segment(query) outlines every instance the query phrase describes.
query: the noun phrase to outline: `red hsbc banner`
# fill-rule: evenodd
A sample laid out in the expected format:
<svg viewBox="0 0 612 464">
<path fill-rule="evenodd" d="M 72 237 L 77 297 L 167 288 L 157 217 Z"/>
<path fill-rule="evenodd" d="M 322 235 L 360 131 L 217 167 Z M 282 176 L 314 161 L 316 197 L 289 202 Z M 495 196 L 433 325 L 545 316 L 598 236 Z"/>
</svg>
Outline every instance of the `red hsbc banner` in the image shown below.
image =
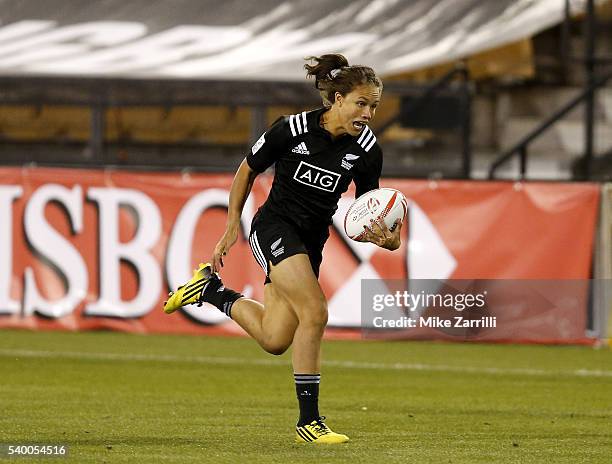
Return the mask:
<svg viewBox="0 0 612 464">
<path fill-rule="evenodd" d="M 146 173 L 121 171 L 36 168 L 0 168 L 0 327 L 83 330 L 102 328 L 138 332 L 207 334 L 212 333 L 241 334 L 242 330 L 218 311 L 209 307 L 189 307 L 170 317 L 160 311 L 167 291 L 188 280 L 197 264 L 208 259 L 225 226 L 227 201 L 233 176 L 225 174 Z M 589 279 L 599 198 L 599 185 L 586 183 L 527 183 L 383 179 L 381 185 L 401 190 L 409 200 L 409 214 L 401 249 L 391 252 L 349 240 L 342 230 L 342 219 L 355 194 L 351 190 L 342 198 L 325 249 L 320 281 L 329 302 L 331 328 L 360 328 L 360 291 L 362 279 Z M 264 274 L 251 254 L 247 239 L 251 219 L 268 194 L 272 177 L 258 176 L 242 216 L 242 234 L 227 258 L 222 274 L 225 284 L 255 299 L 262 299 Z"/>
</svg>

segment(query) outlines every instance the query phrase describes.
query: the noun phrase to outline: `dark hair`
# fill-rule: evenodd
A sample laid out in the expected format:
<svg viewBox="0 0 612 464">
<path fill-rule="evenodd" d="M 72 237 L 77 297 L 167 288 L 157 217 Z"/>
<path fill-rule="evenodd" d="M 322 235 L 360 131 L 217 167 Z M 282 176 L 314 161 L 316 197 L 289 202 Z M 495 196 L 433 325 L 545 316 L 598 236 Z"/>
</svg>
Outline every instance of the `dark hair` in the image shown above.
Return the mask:
<svg viewBox="0 0 612 464">
<path fill-rule="evenodd" d="M 374 70 L 370 67 L 358 65 L 349 66 L 348 61 L 342 54 L 325 54 L 318 57 L 312 56 L 305 58 L 308 61 L 316 61 L 315 65 L 307 64 L 303 65 L 307 72 L 307 77 L 315 77 L 315 86 L 320 92 L 324 104 L 327 108 L 332 105 L 335 99 L 335 93 L 338 92 L 344 96 L 360 85 L 369 84 L 375 85 L 382 90 L 383 85 L 381 80 L 377 76 Z"/>
</svg>

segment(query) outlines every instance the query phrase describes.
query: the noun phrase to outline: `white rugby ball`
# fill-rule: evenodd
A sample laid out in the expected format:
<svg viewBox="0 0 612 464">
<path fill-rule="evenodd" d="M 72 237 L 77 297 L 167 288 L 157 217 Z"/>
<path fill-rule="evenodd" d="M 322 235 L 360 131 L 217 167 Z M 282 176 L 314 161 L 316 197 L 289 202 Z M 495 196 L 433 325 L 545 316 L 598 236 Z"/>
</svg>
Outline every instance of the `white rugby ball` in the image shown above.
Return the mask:
<svg viewBox="0 0 612 464">
<path fill-rule="evenodd" d="M 392 230 L 397 219 L 403 220 L 407 212 L 407 201 L 404 195 L 400 191 L 390 188 L 382 188 L 372 190 L 362 195 L 354 201 L 347 211 L 344 221 L 344 229 L 348 237 L 359 242 L 365 236 L 366 232 L 363 226 L 370 227 L 371 220 L 375 220 L 383 219 L 387 227 Z"/>
</svg>

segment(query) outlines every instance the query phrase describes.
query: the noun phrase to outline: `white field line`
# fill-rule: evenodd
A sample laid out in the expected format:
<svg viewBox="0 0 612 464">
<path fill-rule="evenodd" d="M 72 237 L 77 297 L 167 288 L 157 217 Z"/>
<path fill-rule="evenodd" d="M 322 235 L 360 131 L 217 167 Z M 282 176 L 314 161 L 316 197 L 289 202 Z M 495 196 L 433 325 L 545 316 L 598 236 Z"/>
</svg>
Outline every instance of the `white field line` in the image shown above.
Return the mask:
<svg viewBox="0 0 612 464">
<path fill-rule="evenodd" d="M 275 358 L 265 359 L 234 358 L 228 357 L 158 355 L 119 353 L 88 352 L 52 351 L 16 349 L 0 349 L 0 357 L 31 358 L 58 358 L 82 360 L 120 361 L 131 362 L 152 362 L 187 363 L 217 365 L 252 365 L 275 366 L 289 366 L 291 362 Z M 351 369 L 448 372 L 479 374 L 543 376 L 598 377 L 612 377 L 612 370 L 595 370 L 587 369 L 565 370 L 553 370 L 522 368 L 506 368 L 444 365 L 415 363 L 387 363 L 327 360 L 322 363 L 326 366 Z"/>
</svg>

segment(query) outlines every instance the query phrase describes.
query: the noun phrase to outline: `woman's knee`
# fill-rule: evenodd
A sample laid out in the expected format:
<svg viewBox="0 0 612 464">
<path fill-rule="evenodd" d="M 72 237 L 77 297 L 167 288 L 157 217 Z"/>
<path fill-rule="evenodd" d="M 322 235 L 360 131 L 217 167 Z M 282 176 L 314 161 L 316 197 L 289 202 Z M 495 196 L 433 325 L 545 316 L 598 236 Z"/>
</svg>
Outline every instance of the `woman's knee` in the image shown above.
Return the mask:
<svg viewBox="0 0 612 464">
<path fill-rule="evenodd" d="M 328 319 L 328 309 L 327 302 L 324 297 L 320 298 L 314 299 L 305 304 L 299 318 L 299 323 L 302 327 L 307 326 L 314 328 L 322 329 L 326 326 Z"/>
<path fill-rule="evenodd" d="M 264 340 L 262 344 L 263 349 L 267 352 L 274 355 L 281 355 L 285 353 L 291 344 L 292 340 L 273 338 L 269 338 L 271 339 Z"/>
</svg>

